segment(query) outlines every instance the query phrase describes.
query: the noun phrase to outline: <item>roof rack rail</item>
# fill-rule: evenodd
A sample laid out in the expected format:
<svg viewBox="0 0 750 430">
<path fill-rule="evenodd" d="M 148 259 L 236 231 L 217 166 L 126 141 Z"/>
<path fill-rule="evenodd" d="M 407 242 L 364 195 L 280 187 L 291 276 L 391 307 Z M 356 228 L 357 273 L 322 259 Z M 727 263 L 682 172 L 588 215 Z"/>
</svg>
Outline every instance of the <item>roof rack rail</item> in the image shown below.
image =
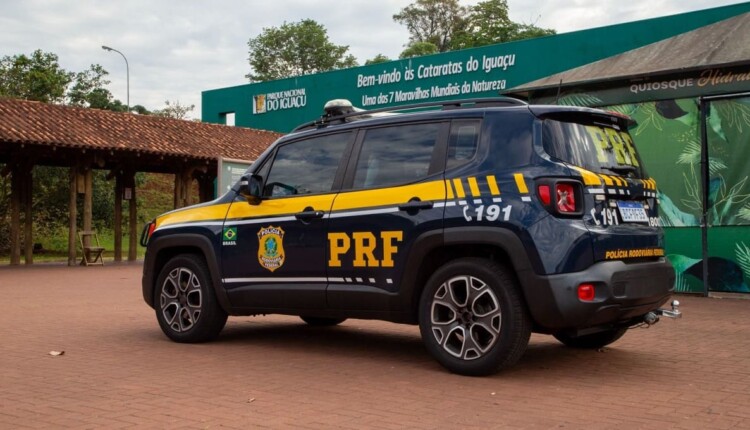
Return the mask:
<svg viewBox="0 0 750 430">
<path fill-rule="evenodd" d="M 376 114 L 394 114 L 400 111 L 421 109 L 438 108 L 445 110 L 468 108 L 495 107 L 510 106 L 525 106 L 529 103 L 513 97 L 501 96 L 502 97 L 482 98 L 452 100 L 428 102 L 366 110 L 355 108 L 350 105 L 348 110 L 345 108 L 338 111 L 328 109 L 329 104 L 334 100 L 326 104 L 326 113 L 316 120 L 304 123 L 298 126 L 291 131 L 294 132 L 312 128 L 322 128 L 334 123 L 345 123 L 353 120 L 371 118 L 377 116 Z M 340 102 L 340 100 L 335 100 L 335 102 Z"/>
</svg>

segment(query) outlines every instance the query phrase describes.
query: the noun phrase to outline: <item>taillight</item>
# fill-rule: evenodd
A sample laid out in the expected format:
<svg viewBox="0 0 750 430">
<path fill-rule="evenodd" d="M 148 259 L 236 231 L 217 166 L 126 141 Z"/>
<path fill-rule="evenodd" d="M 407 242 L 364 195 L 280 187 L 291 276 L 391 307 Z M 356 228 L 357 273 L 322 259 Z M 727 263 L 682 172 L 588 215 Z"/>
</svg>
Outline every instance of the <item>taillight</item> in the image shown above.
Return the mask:
<svg viewBox="0 0 750 430">
<path fill-rule="evenodd" d="M 538 195 L 543 205 L 548 206 L 551 204 L 551 199 L 550 186 L 548 185 L 539 185 L 537 188 Z"/>
<path fill-rule="evenodd" d="M 557 209 L 560 213 L 567 214 L 578 212 L 576 204 L 576 192 L 573 184 L 569 183 L 555 183 L 556 205 Z"/>
<path fill-rule="evenodd" d="M 555 215 L 574 216 L 582 215 L 583 211 L 583 188 L 581 183 L 567 179 L 544 178 L 537 181 L 537 194 L 541 203 L 550 212 Z"/>
<path fill-rule="evenodd" d="M 579 300 L 587 302 L 594 301 L 596 293 L 594 285 L 589 283 L 583 283 L 578 286 L 577 291 L 577 295 Z"/>
</svg>

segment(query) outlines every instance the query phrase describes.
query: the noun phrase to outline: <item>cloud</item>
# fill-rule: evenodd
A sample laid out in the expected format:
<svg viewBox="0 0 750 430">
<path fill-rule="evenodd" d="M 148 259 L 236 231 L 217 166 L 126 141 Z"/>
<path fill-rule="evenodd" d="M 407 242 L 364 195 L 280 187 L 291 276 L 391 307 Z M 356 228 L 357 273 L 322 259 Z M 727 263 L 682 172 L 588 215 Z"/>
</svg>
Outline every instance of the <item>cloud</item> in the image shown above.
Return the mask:
<svg viewBox="0 0 750 430">
<path fill-rule="evenodd" d="M 332 43 L 350 46 L 350 51 L 362 63 L 380 53 L 395 59 L 409 39 L 404 27 L 393 22 L 392 15 L 412 2 L 408 0 L 351 0 L 334 4 L 303 0 L 248 1 L 243 0 L 177 1 L 132 0 L 127 2 L 88 0 L 74 2 L 51 0 L 27 0 L 22 2 L 5 2 L 0 20 L 0 55 L 28 54 L 37 49 L 58 54 L 62 68 L 72 71 L 81 71 L 93 64 L 100 64 L 110 72 L 110 89 L 120 101 L 126 101 L 126 78 L 124 61 L 118 54 L 101 50 L 101 44 L 110 46 L 126 54 L 130 68 L 130 103 L 153 109 L 163 108 L 166 100 L 196 105 L 193 117 L 200 117 L 200 98 L 203 90 L 246 84 L 245 74 L 249 72 L 247 42 L 264 28 L 311 18 L 326 26 Z M 658 2 L 643 0 L 620 1 L 610 0 L 575 0 L 562 3 L 555 0 L 509 0 L 511 19 L 564 32 L 730 4 L 735 2 L 719 0 L 666 0 Z M 478 0 L 470 0 L 462 4 L 476 4 Z"/>
</svg>

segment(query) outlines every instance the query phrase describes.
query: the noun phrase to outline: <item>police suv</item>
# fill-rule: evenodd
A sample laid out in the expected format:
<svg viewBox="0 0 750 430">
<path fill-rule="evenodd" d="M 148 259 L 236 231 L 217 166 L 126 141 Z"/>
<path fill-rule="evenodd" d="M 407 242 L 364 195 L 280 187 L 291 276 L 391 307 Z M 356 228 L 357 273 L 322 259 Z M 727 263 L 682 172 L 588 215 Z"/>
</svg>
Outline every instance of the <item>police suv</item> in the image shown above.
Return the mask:
<svg viewBox="0 0 750 430">
<path fill-rule="evenodd" d="M 229 315 L 290 314 L 316 326 L 336 325 L 348 318 L 376 319 L 419 325 L 423 341 L 434 358 L 452 372 L 468 375 L 487 375 L 514 364 L 523 355 L 532 332 L 549 334 L 570 347 L 598 348 L 616 341 L 632 326 L 656 323 L 660 316 L 680 317 L 675 300 L 671 310 L 659 309 L 672 294 L 675 274 L 665 257 L 655 181 L 647 175 L 627 129 L 633 121 L 620 114 L 585 108 L 529 105 L 516 99 L 492 98 L 417 104 L 362 112 L 343 99 L 329 102 L 321 119 L 299 126 L 264 152 L 232 190 L 216 200 L 161 215 L 145 227 L 141 242 L 147 246 L 142 283 L 144 300 L 155 309 L 160 328 L 176 342 L 200 342 L 217 338 Z"/>
</svg>

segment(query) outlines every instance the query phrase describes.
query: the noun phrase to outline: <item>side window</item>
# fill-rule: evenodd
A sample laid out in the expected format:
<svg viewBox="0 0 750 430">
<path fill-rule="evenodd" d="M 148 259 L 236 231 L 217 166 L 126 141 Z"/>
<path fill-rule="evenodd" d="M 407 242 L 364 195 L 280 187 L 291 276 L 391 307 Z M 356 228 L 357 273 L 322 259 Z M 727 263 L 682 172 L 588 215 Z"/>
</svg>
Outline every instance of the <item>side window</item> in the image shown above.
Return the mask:
<svg viewBox="0 0 750 430">
<path fill-rule="evenodd" d="M 460 121 L 454 121 L 451 125 L 446 165 L 448 169 L 462 165 L 470 161 L 474 156 L 477 149 L 480 127 L 480 121 L 474 120 L 465 121 L 465 119 Z"/>
<path fill-rule="evenodd" d="M 275 197 L 302 194 L 313 194 L 330 192 L 334 181 L 341 157 L 351 136 L 350 132 L 318 137 L 281 146 L 278 149 L 265 182 L 263 197 Z"/>
<path fill-rule="evenodd" d="M 434 149 L 439 133 L 440 123 L 429 123 L 427 124 L 414 124 L 386 127 L 367 130 L 362 144 L 362 148 L 357 162 L 353 184 L 355 189 L 380 187 L 384 186 L 414 182 L 428 175 L 433 156 Z"/>
</svg>

